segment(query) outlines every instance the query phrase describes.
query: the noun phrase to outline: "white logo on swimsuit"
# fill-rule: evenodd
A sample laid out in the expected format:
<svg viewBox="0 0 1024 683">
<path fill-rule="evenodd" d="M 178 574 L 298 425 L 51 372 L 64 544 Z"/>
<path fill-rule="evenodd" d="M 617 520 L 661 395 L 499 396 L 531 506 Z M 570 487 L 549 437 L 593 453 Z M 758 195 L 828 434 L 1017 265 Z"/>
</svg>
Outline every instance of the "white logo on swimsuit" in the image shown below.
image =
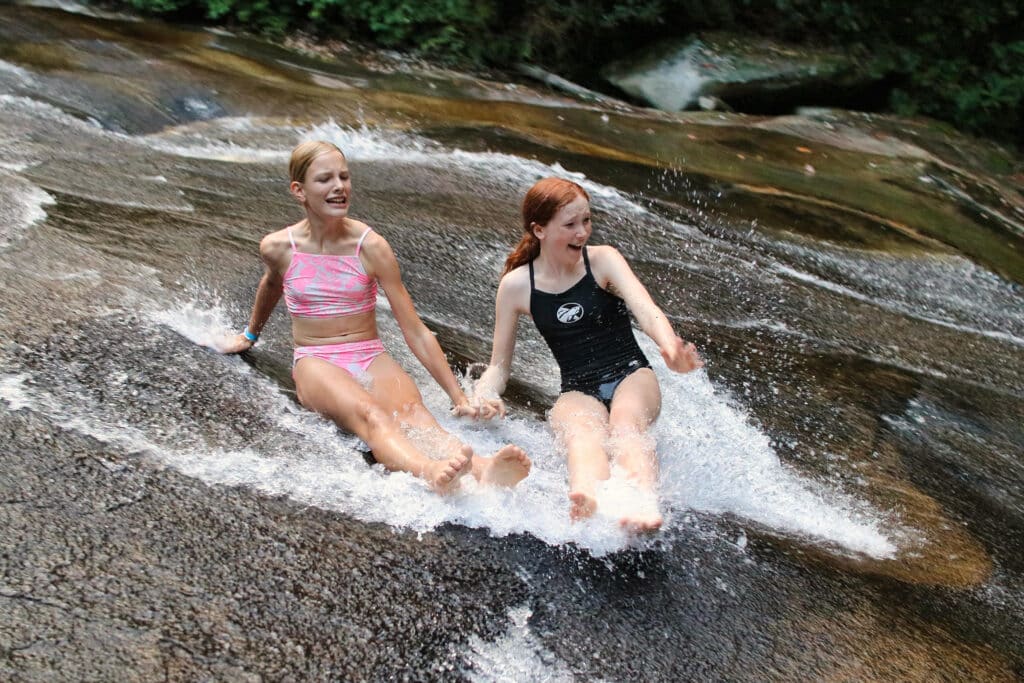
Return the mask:
<svg viewBox="0 0 1024 683">
<path fill-rule="evenodd" d="M 577 322 L 584 316 L 584 310 L 581 304 L 575 303 L 566 303 L 559 307 L 556 313 L 556 317 L 561 323 L 570 324 Z"/>
</svg>

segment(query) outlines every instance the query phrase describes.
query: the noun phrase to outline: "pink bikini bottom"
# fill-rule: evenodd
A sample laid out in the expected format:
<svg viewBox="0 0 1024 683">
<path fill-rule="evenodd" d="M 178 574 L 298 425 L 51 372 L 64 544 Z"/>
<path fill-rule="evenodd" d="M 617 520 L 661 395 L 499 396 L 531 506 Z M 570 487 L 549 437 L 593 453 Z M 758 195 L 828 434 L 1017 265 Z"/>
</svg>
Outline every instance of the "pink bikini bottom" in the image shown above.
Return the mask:
<svg viewBox="0 0 1024 683">
<path fill-rule="evenodd" d="M 379 338 L 368 340 L 316 346 L 299 346 L 295 347 L 293 359 L 293 368 L 300 359 L 310 357 L 322 359 L 350 373 L 353 377 L 358 378 L 365 373 L 370 365 L 377 356 L 385 352 L 384 346 Z"/>
</svg>

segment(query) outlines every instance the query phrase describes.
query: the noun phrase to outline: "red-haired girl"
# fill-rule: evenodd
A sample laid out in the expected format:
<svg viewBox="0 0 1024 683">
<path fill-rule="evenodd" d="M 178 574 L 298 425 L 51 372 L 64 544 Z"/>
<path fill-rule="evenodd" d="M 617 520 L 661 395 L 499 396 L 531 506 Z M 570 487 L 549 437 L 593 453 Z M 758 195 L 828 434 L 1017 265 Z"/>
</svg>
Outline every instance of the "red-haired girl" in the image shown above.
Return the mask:
<svg viewBox="0 0 1024 683">
<path fill-rule="evenodd" d="M 475 386 L 474 401 L 484 418 L 506 413 L 500 397 L 508 379 L 519 316 L 530 316 L 551 350 L 561 371 L 561 392 L 549 414 L 550 424 L 565 448 L 568 459 L 570 514 L 574 520 L 591 516 L 597 509 L 597 483 L 610 477 L 610 461 L 618 464 L 630 479 L 652 496 L 656 493 L 657 463 L 654 441 L 648 430 L 660 413 L 661 395 L 658 381 L 634 337 L 629 313 L 657 344 L 669 369 L 685 373 L 704 365 L 693 344 L 683 342 L 619 252 L 612 246 L 586 246 L 592 230 L 589 196 L 579 184 L 558 178 L 546 178 L 536 183 L 527 193 L 522 205 L 523 237 L 507 259 L 497 293 L 495 329 L 490 364 Z M 654 531 L 663 523 L 660 512 L 656 509 L 624 516 L 620 523 L 631 531 Z"/>
</svg>

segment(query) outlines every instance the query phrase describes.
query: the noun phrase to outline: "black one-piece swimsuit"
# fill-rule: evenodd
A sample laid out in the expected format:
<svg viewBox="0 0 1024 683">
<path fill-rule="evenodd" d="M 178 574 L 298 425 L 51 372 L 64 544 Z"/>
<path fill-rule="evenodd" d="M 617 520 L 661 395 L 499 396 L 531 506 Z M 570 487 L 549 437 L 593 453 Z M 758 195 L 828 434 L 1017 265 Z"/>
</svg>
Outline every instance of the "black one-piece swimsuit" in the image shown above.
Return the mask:
<svg viewBox="0 0 1024 683">
<path fill-rule="evenodd" d="M 540 291 L 535 288 L 533 261 L 528 264 L 531 285 L 530 310 L 534 322 L 553 354 L 561 371 L 561 392 L 578 391 L 596 398 L 609 407 L 615 391 L 622 380 L 640 368 L 649 368 L 650 364 L 638 345 L 632 329 L 628 308 L 623 300 L 600 287 L 592 275 L 586 246 L 583 255 L 586 271 L 584 277 L 566 291 L 556 294 Z"/>
</svg>

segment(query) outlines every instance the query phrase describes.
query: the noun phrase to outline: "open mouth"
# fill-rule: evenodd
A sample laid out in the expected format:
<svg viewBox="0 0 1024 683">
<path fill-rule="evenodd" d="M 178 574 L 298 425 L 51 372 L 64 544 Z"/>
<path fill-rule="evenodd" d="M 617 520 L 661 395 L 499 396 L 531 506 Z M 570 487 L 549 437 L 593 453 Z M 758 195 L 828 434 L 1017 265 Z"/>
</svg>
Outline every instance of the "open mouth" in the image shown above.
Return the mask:
<svg viewBox="0 0 1024 683">
<path fill-rule="evenodd" d="M 574 244 L 568 244 L 569 248 L 574 250 L 581 251 L 584 245 L 582 244 L 578 245 Z"/>
<path fill-rule="evenodd" d="M 325 202 L 331 205 L 340 207 L 347 206 L 347 197 L 335 197 L 333 198 L 328 198 Z"/>
</svg>

